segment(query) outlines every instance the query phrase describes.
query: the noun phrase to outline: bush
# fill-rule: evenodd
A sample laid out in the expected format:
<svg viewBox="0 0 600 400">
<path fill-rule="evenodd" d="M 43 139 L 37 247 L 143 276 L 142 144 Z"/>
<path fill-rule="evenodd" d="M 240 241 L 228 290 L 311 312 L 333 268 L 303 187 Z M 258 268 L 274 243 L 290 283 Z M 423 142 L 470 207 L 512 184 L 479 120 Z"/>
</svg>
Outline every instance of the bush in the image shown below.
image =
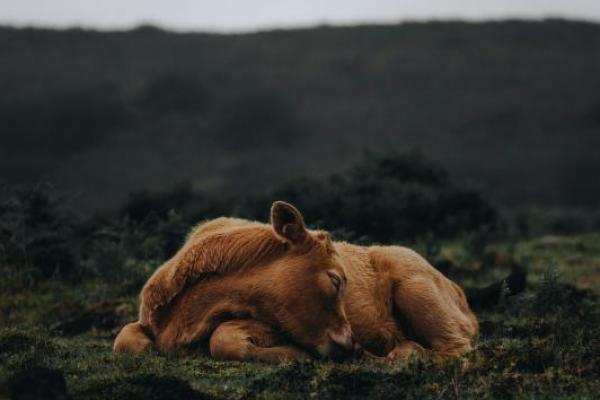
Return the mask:
<svg viewBox="0 0 600 400">
<path fill-rule="evenodd" d="M 65 276 L 69 275 L 75 267 L 76 257 L 73 247 L 76 240 L 75 231 L 77 220 L 61 207 L 62 200 L 49 185 L 39 185 L 31 188 L 12 188 L 4 187 L 0 188 L 0 265 L 11 267 L 14 272 L 27 270 L 33 280 L 46 279 L 54 275 Z"/>
<path fill-rule="evenodd" d="M 600 228 L 600 210 L 597 208 L 549 208 L 529 207 L 527 208 L 522 208 L 512 212 L 510 219 L 514 233 L 519 237 L 532 237 L 547 234 L 570 235 L 580 233 L 598 231 Z"/>
<path fill-rule="evenodd" d="M 59 278 L 74 281 L 84 278 L 92 278 L 122 283 L 135 282 L 142 284 L 155 267 L 176 252 L 181 245 L 190 226 L 180 215 L 173 211 L 166 211 L 162 214 L 151 212 L 135 220 L 127 216 L 97 217 L 82 222 L 66 210 L 66 204 L 49 185 L 39 185 L 29 189 L 3 187 L 0 198 L 0 266 L 4 282 L 13 289 L 27 288 L 50 278 Z"/>
<path fill-rule="evenodd" d="M 107 281 L 124 283 L 124 286 L 139 288 L 157 266 L 174 254 L 182 244 L 189 227 L 176 212 L 170 211 L 163 218 L 152 212 L 140 221 L 126 217 L 112 221 L 96 221 L 90 224 L 82 251 L 82 275 L 100 278 Z"/>
<path fill-rule="evenodd" d="M 155 192 L 145 191 L 136 192 L 131 194 L 128 199 L 118 212 L 119 218 L 128 218 L 133 221 L 140 222 L 146 219 L 151 215 L 154 214 L 153 218 L 163 219 L 167 218 L 170 212 L 174 211 L 190 224 L 195 223 L 201 220 L 208 218 L 231 214 L 234 208 L 233 203 L 234 199 L 219 197 L 208 195 L 194 191 L 189 181 L 175 185 L 168 190 Z"/>
<path fill-rule="evenodd" d="M 247 203 L 246 214 L 253 218 L 263 218 L 270 201 L 275 199 L 288 201 L 298 206 L 309 220 L 333 230 L 342 229 L 351 232 L 351 237 L 369 236 L 373 240 L 381 242 L 412 240 L 430 235 L 442 237 L 453 237 L 486 226 L 492 229 L 498 225 L 498 215 L 494 208 L 477 192 L 455 186 L 445 171 L 438 166 L 427 161 L 417 152 L 411 154 L 379 157 L 368 155 L 362 163 L 342 174 L 334 175 L 323 181 L 304 178 L 286 183 L 265 196 L 260 196 Z"/>
<path fill-rule="evenodd" d="M 370 156 L 354 168 L 323 180 L 304 178 L 290 181 L 266 193 L 247 197 L 241 195 L 226 197 L 196 193 L 189 184 L 179 185 L 168 191 L 155 193 L 141 192 L 134 194 L 119 211 L 104 217 L 95 217 L 82 223 L 66 211 L 64 205 L 48 186 L 38 186 L 32 189 L 4 190 L 0 203 L 0 265 L 11 270 L 7 275 L 29 282 L 36 282 L 56 275 L 70 279 L 93 278 L 108 281 L 122 281 L 131 286 L 144 281 L 153 269 L 177 251 L 190 227 L 205 219 L 223 215 L 238 216 L 267 221 L 270 206 L 274 200 L 286 200 L 298 206 L 313 226 L 330 229 L 338 239 L 362 243 L 403 241 L 430 238 L 458 237 L 470 231 L 489 233 L 497 223 L 497 213 L 478 193 L 456 187 L 441 168 L 428 162 L 417 152 L 407 155 L 380 157 Z M 439 249 L 432 240 L 426 255 L 433 257 L 438 255 Z M 479 253 L 478 241 L 473 239 L 473 252 Z"/>
</svg>

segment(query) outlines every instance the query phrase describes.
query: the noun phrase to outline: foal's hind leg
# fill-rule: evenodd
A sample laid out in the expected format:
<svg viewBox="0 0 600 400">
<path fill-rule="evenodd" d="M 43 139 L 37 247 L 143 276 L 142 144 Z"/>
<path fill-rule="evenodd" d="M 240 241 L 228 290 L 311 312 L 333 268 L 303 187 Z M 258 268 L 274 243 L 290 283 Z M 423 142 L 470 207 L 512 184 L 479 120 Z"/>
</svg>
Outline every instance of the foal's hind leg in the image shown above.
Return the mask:
<svg viewBox="0 0 600 400">
<path fill-rule="evenodd" d="M 452 356 L 461 354 L 471 349 L 471 344 L 477 334 L 478 326 L 475 318 L 466 305 L 462 305 L 463 300 L 452 283 L 441 280 L 432 279 L 427 276 L 417 276 L 396 282 L 393 294 L 395 307 L 416 337 L 419 343 L 439 354 Z"/>
<path fill-rule="evenodd" d="M 298 347 L 286 343 L 280 335 L 267 325 L 253 320 L 232 320 L 219 325 L 210 338 L 210 355 L 217 360 L 238 361 L 257 361 L 273 363 L 304 361 L 311 359 L 309 355 Z"/>
</svg>

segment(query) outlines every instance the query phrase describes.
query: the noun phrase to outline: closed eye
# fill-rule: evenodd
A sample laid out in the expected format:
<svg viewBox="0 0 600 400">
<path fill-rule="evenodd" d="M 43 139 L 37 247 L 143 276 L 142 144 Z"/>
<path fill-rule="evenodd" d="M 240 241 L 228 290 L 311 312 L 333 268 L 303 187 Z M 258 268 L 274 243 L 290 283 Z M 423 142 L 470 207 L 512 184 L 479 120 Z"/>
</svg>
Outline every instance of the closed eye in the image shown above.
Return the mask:
<svg viewBox="0 0 600 400">
<path fill-rule="evenodd" d="M 327 273 L 330 278 L 333 285 L 338 292 L 342 289 L 343 283 L 343 281 L 341 277 L 336 273 L 332 271 L 327 271 Z"/>
</svg>

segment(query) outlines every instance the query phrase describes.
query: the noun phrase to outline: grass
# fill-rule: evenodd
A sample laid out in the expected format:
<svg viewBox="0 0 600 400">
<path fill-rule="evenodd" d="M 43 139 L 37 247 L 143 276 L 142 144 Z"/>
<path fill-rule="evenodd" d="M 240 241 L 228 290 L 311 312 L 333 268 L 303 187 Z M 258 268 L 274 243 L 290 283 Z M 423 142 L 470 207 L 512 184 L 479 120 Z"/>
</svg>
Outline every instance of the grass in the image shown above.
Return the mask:
<svg viewBox="0 0 600 400">
<path fill-rule="evenodd" d="M 138 357 L 112 353 L 111 344 L 120 323 L 135 318 L 136 298 L 135 294 L 124 294 L 121 288 L 99 282 L 88 282 L 77 287 L 56 282 L 48 282 L 28 291 L 0 293 L 0 399 L 18 390 L 31 392 L 47 398 L 100 399 L 217 398 L 221 399 L 370 398 L 537 398 L 595 399 L 600 393 L 600 310 L 597 300 L 600 278 L 600 234 L 590 234 L 568 237 L 546 237 L 512 244 L 498 243 L 489 247 L 501 257 L 510 253 L 519 259 L 527 259 L 530 284 L 526 292 L 502 301 L 494 309 L 477 312 L 481 325 L 481 336 L 474 350 L 458 359 L 413 359 L 405 364 L 362 360 L 346 363 L 317 362 L 276 366 L 256 363 L 217 362 L 201 356 L 182 358 L 151 354 Z M 444 256 L 460 258 L 460 245 L 446 243 L 441 251 Z M 505 272 L 491 271 L 482 280 Z"/>
<path fill-rule="evenodd" d="M 595 233 L 571 237 L 557 236 L 546 236 L 537 240 L 532 240 L 519 243 L 516 249 L 517 258 L 528 258 L 533 280 L 539 278 L 549 263 L 555 263 L 562 280 L 578 287 L 596 291 L 600 290 L 600 234 Z"/>
</svg>

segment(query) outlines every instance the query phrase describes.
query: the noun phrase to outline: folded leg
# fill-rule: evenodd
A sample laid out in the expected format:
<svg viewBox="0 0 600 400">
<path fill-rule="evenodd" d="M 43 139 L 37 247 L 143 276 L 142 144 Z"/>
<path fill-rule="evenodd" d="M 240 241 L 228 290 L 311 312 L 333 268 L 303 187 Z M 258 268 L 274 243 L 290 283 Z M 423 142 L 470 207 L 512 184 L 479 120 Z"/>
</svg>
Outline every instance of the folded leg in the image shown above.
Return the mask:
<svg viewBox="0 0 600 400">
<path fill-rule="evenodd" d="M 258 361 L 272 363 L 277 363 L 299 361 L 305 361 L 311 358 L 308 354 L 299 348 L 286 342 L 283 337 L 266 324 L 253 320 L 233 320 L 220 324 L 210 337 L 210 354 L 214 359 L 226 361 Z"/>
<path fill-rule="evenodd" d="M 126 352 L 134 354 L 140 354 L 150 350 L 153 348 L 153 343 L 142 326 L 139 322 L 136 322 L 125 325 L 117 336 L 114 343 L 113 349 L 117 352 Z"/>
<path fill-rule="evenodd" d="M 437 353 L 450 356 L 458 355 L 469 350 L 477 332 L 477 324 L 470 312 L 461 307 L 459 295 L 455 292 L 455 288 L 445 282 L 440 283 L 432 279 L 417 276 L 398 283 L 393 294 L 395 306 L 405 323 L 410 324 L 409 328 L 415 335 L 418 342 Z"/>
</svg>

